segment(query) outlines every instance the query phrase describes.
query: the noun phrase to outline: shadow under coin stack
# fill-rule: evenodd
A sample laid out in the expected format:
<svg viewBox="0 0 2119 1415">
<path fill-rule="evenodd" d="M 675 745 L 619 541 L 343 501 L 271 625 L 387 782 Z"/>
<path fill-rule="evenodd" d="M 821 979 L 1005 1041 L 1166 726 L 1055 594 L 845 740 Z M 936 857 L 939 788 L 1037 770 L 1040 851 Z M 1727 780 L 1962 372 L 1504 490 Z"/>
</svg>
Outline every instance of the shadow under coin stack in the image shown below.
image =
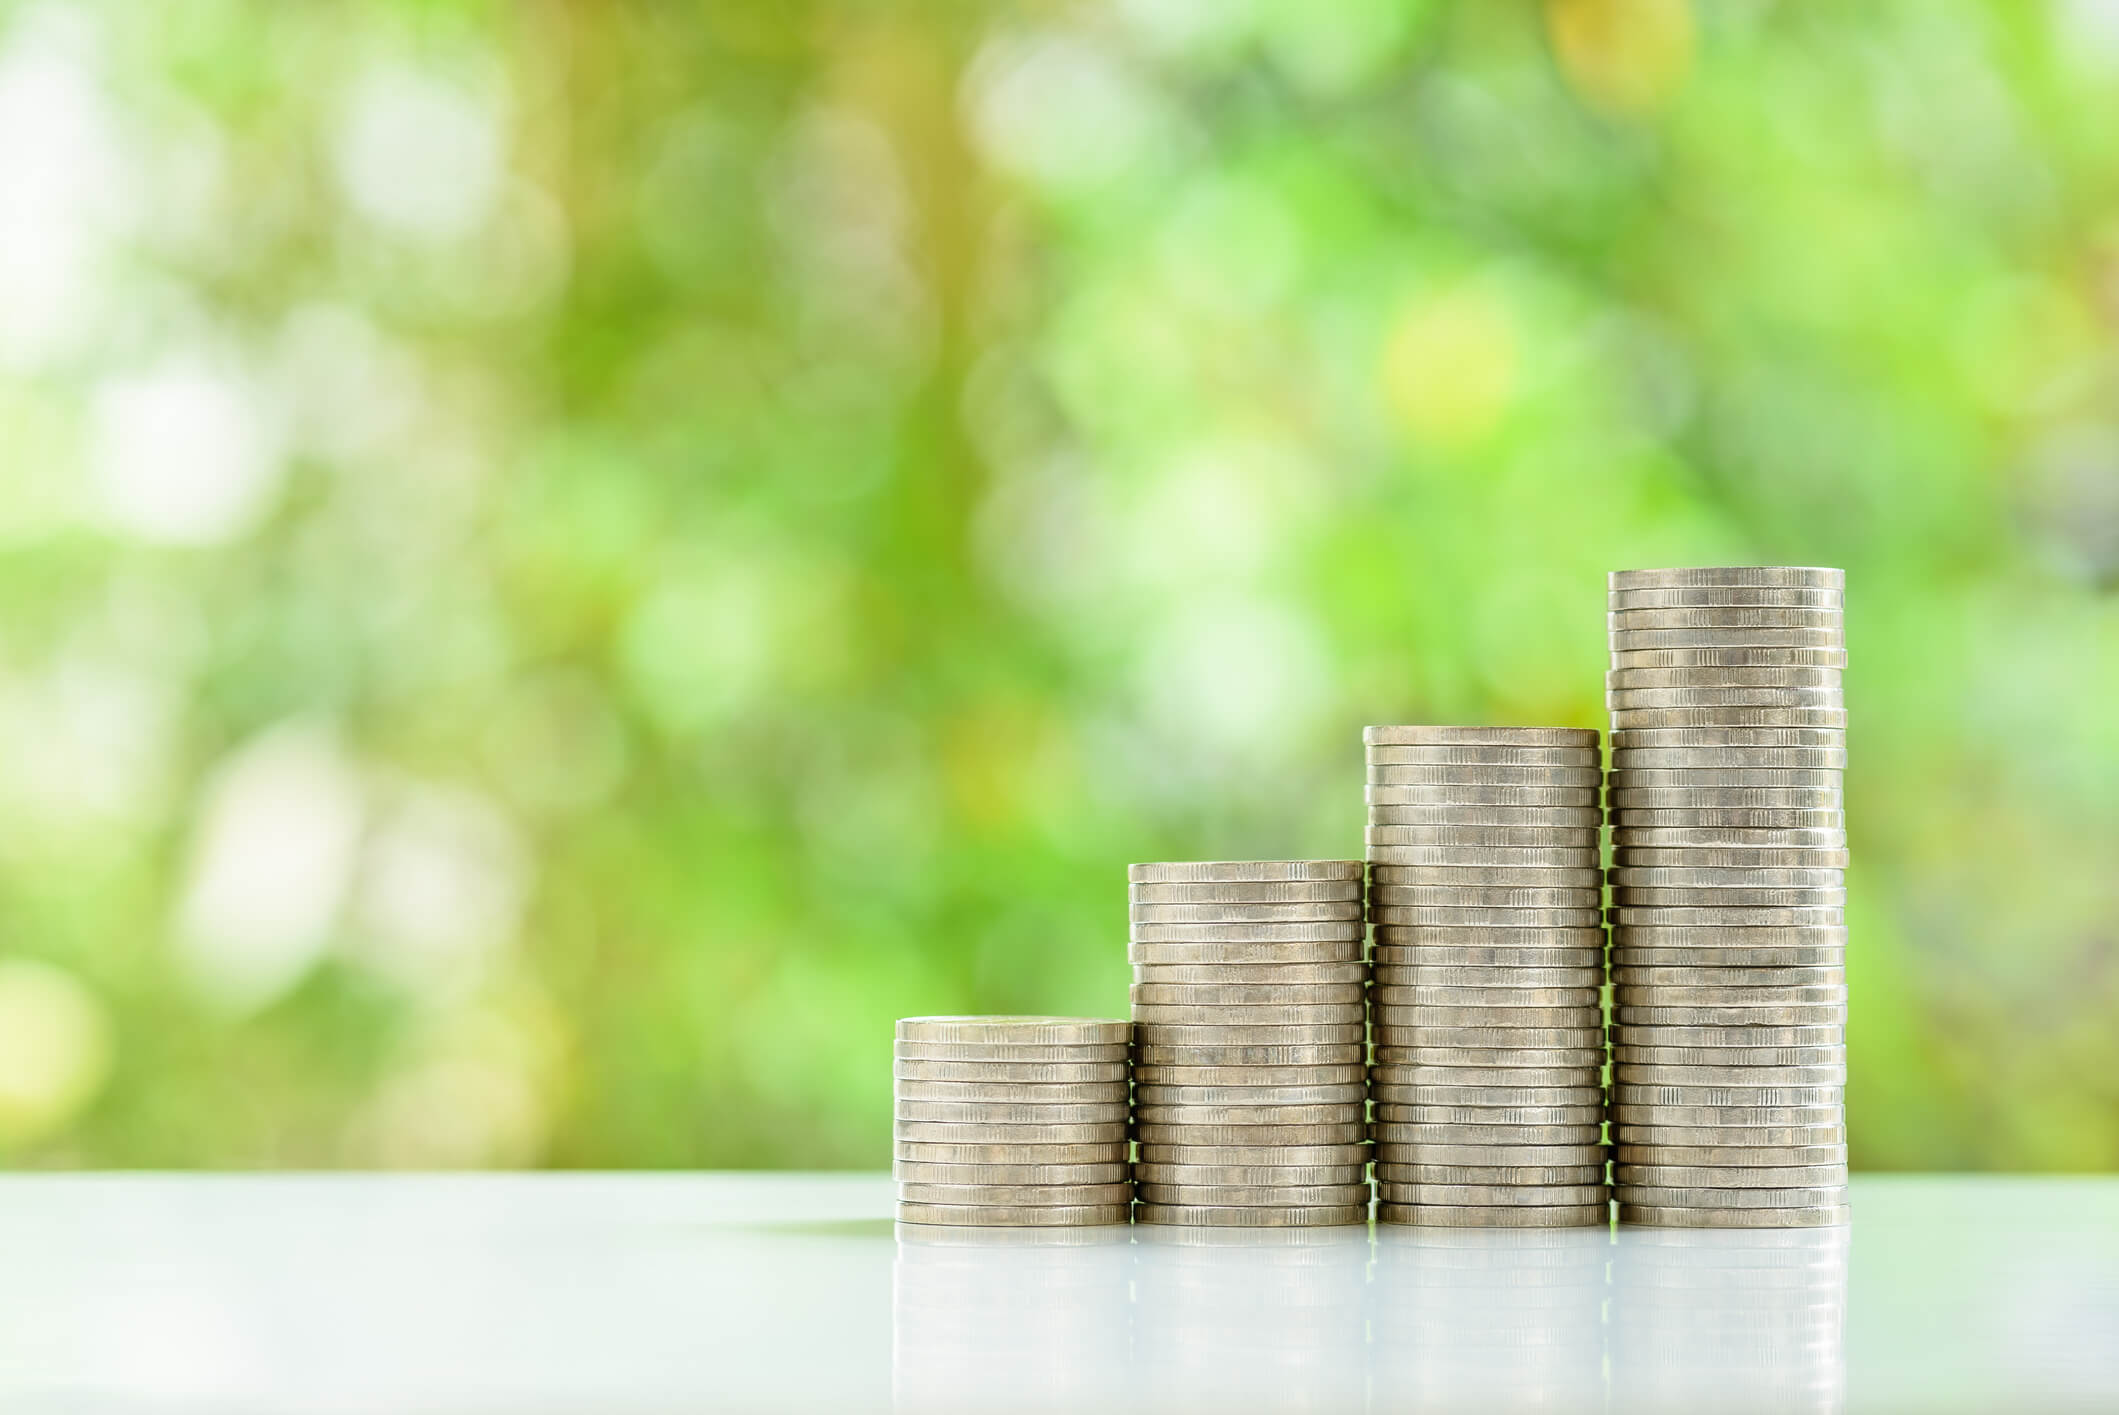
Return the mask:
<svg viewBox="0 0 2119 1415">
<path fill-rule="evenodd" d="M 1598 733 L 1575 729 L 1381 726 L 1366 729 L 1370 920 L 1374 926 L 1374 1066 L 1371 1074 L 1377 1175 L 1383 1221 L 1447 1227 L 1557 1227 L 1610 1222 L 1602 1138 L 1604 1049 Z"/>
<path fill-rule="evenodd" d="M 1370 1209 L 1364 1119 L 1364 935 L 1361 861 L 1267 861 L 1131 865 L 1129 872 L 1130 958 L 1134 971 L 1136 1174 L 1143 1223 L 1253 1227 L 1286 1227 L 1365 1223 Z"/>
<path fill-rule="evenodd" d="M 1621 1221 L 1687 1227 L 1812 1227 L 1846 1222 L 1844 825 L 1843 572 L 1835 569 L 1739 567 L 1616 572 L 1610 578 L 1612 758 L 1608 801 L 1612 826 L 1615 1180 Z"/>
<path fill-rule="evenodd" d="M 1132 1201 L 1127 1161 L 1127 1059 L 1129 1024 L 1119 1020 L 991 1016 L 900 1019 L 894 1046 L 894 1170 L 900 1222 L 985 1227 L 1049 1227 L 1126 1222 Z"/>
</svg>

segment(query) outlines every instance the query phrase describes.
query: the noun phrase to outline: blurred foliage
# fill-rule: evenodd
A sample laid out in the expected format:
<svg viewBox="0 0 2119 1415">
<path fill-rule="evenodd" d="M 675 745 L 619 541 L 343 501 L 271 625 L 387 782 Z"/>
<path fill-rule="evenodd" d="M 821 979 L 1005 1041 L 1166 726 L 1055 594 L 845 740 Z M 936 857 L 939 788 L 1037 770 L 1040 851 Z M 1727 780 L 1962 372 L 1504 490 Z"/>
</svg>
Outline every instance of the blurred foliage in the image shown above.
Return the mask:
<svg viewBox="0 0 2119 1415">
<path fill-rule="evenodd" d="M 890 1020 L 915 1012 L 1124 1010 L 1124 862 L 1360 852 L 1360 725 L 1415 720 L 1600 725 L 1605 570 L 1755 560 L 1849 569 L 1855 1156 L 1861 1168 L 2105 1167 L 2119 1153 L 2119 6 L 1954 0 L 1381 0 L 939 4 L 105 2 L 0 5 L 0 1151 L 18 1165 L 881 1165 L 887 1158 Z"/>
</svg>

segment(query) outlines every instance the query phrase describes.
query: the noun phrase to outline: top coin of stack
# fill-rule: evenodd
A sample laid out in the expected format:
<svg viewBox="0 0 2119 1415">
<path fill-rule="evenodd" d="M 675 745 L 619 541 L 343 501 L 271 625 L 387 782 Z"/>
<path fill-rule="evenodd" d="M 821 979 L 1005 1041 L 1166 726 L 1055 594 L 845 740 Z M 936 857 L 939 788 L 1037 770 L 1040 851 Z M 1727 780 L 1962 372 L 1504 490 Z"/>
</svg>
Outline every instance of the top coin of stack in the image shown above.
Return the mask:
<svg viewBox="0 0 2119 1415">
<path fill-rule="evenodd" d="M 1609 1223 L 1602 1125 L 1604 1048 L 1598 733 L 1577 729 L 1389 726 L 1366 728 L 1370 916 L 1375 938 L 1372 1007 L 1376 1053 L 1371 1077 L 1377 1169 L 1384 1221 L 1455 1227 L 1556 1227 Z"/>
<path fill-rule="evenodd" d="M 1798 1227 L 1838 1224 L 1847 1218 L 1844 1082 L 1846 841 L 1841 780 L 1845 762 L 1843 571 L 1817 568 L 1731 567 L 1617 572 L 1610 577 L 1612 763 L 1607 792 L 1614 847 L 1610 917 L 1613 925 L 1615 1178 L 1622 1221 L 1682 1226 Z"/>
<path fill-rule="evenodd" d="M 1359 861 L 1255 861 L 1136 864 L 1129 868 L 1129 955 L 1134 971 L 1136 1168 L 1142 1223 L 1282 1227 L 1366 1222 L 1368 1214 L 1363 1074 L 1365 977 L 1362 866 Z"/>
<path fill-rule="evenodd" d="M 1126 1222 L 1132 1195 L 1127 1160 L 1128 1022 L 1102 1019 L 987 1016 L 900 1019 L 894 1045 L 894 1163 L 900 1222 L 985 1227 L 1048 1227 Z"/>
</svg>

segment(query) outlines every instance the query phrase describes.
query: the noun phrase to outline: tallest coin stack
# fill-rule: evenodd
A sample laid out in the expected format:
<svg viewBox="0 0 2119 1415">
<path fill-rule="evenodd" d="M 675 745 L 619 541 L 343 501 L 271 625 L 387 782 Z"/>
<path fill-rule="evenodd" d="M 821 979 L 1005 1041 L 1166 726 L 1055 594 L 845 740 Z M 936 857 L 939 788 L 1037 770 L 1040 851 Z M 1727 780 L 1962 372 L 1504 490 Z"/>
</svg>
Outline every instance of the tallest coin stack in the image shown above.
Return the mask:
<svg viewBox="0 0 2119 1415">
<path fill-rule="evenodd" d="M 1847 1221 L 1844 1085 L 1846 840 L 1841 779 L 1845 763 L 1843 571 L 1817 568 L 1735 567 L 1617 572 L 1610 576 L 1610 774 L 1612 973 L 1615 1007 L 1613 1100 L 1616 1193 L 1621 1221 L 1696 1227 L 1815 1227 Z"/>
</svg>

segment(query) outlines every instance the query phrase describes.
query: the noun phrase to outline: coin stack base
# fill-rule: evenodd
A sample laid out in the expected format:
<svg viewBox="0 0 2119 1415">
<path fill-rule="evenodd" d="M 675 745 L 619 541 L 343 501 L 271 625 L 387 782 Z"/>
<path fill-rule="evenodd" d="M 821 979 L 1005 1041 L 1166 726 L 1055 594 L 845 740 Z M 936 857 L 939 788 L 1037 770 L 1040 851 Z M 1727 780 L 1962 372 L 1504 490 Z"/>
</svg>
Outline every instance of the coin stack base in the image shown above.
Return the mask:
<svg viewBox="0 0 2119 1415">
<path fill-rule="evenodd" d="M 1365 932 L 1360 861 L 1255 861 L 1136 864 L 1129 871 L 1130 956 L 1133 967 L 1138 1220 L 1148 1224 L 1250 1228 L 1297 1228 L 1367 1222 L 1370 1199 L 1364 1114 Z"/>
<path fill-rule="evenodd" d="M 968 1227 L 1055 1227 L 1123 1223 L 1129 1216 L 1133 1190 L 1127 1154 L 1129 1024 L 1118 1020 L 1045 1017 L 932 1017 L 900 1020 L 894 1045 L 894 1166 L 900 1222 Z"/>
<path fill-rule="evenodd" d="M 1612 762 L 1606 790 L 1613 840 L 1610 910 L 1615 1017 L 1613 1062 L 1614 1178 L 1621 1222 L 1672 1227 L 1802 1228 L 1838 1225 L 1848 1219 L 1844 1109 L 1846 843 L 1841 778 L 1845 765 L 1843 571 L 1785 566 L 1615 572 L 1610 582 Z"/>
<path fill-rule="evenodd" d="M 1366 729 L 1370 920 L 1374 928 L 1372 1011 L 1376 1049 L 1370 1077 L 1381 1220 L 1427 1227 L 1536 1229 L 1609 1223 L 1606 1159 L 1602 1142 L 1604 1037 L 1598 733 L 1575 729 L 1400 726 Z"/>
</svg>

